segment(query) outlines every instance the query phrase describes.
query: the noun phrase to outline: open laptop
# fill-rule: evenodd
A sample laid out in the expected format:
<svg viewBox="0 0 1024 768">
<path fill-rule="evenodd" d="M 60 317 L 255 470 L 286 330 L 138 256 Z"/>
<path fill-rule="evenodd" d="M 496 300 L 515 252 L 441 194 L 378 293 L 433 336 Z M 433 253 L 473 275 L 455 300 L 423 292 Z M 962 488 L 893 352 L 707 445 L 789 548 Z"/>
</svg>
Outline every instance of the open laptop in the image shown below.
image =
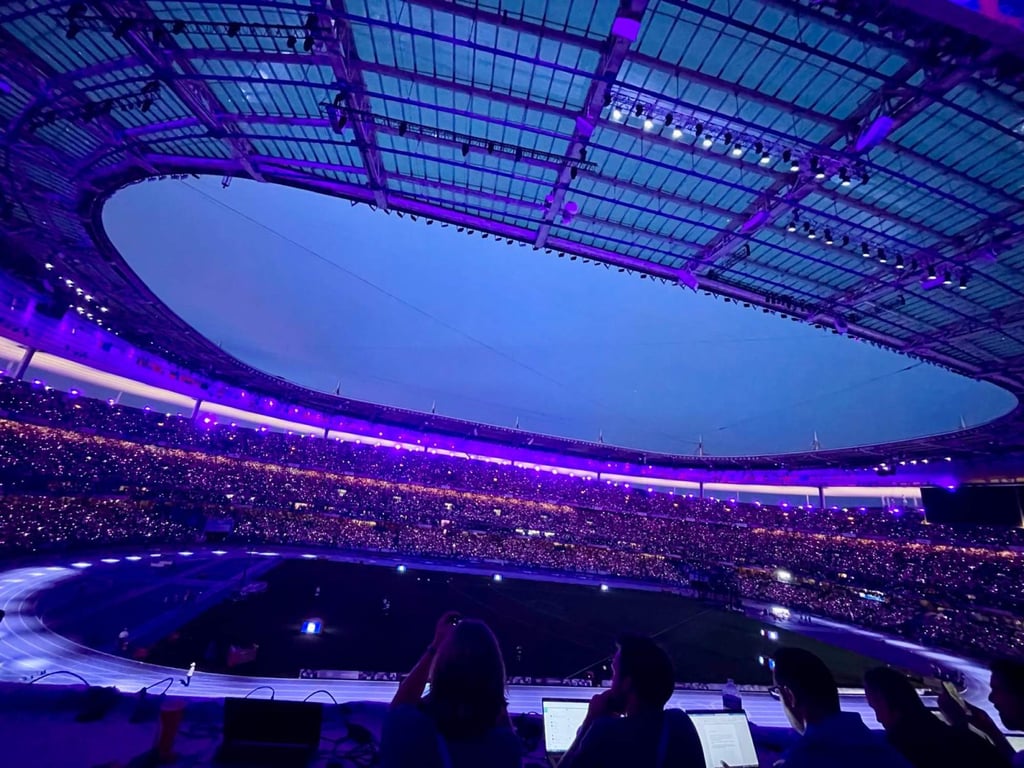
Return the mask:
<svg viewBox="0 0 1024 768">
<path fill-rule="evenodd" d="M 586 716 L 590 700 L 551 698 L 542 698 L 542 711 L 545 751 L 552 766 L 556 766 L 575 739 L 578 730 Z"/>
<path fill-rule="evenodd" d="M 711 711 L 686 711 L 697 731 L 704 754 L 706 768 L 721 768 L 723 762 L 733 768 L 758 768 L 758 760 L 748 721 L 744 712 L 715 710 Z"/>
<path fill-rule="evenodd" d="M 224 704 L 224 739 L 216 758 L 218 763 L 241 763 L 260 766 L 306 766 L 319 751 L 322 722 L 322 705 L 318 702 L 301 702 L 260 699 L 226 698 Z"/>
</svg>

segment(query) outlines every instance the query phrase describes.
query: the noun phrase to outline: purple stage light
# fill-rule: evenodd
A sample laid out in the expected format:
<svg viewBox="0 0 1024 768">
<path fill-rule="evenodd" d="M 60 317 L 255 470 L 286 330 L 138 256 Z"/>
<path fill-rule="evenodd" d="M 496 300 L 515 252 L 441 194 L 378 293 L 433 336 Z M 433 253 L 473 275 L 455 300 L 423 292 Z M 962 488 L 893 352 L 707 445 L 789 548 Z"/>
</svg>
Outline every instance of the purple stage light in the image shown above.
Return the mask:
<svg viewBox="0 0 1024 768">
<path fill-rule="evenodd" d="M 855 150 L 858 152 L 864 152 L 881 144 L 888 136 L 895 126 L 895 122 L 893 118 L 885 114 L 881 114 L 872 121 L 862 132 L 858 137 L 855 144 Z"/>
<path fill-rule="evenodd" d="M 762 209 L 757 211 L 740 226 L 740 233 L 748 233 L 755 230 L 768 221 L 770 215 L 768 210 Z"/>
</svg>

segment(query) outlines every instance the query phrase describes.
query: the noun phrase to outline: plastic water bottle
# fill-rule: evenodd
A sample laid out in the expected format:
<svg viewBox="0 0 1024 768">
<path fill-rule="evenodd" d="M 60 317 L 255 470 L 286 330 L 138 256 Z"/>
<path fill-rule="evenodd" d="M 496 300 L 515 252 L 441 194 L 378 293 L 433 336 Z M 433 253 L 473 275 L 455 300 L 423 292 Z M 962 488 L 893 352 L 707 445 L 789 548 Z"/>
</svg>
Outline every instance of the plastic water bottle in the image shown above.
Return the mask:
<svg viewBox="0 0 1024 768">
<path fill-rule="evenodd" d="M 733 711 L 738 711 L 742 710 L 742 701 L 739 689 L 734 680 L 730 678 L 722 688 L 722 702 L 724 710 Z"/>
</svg>

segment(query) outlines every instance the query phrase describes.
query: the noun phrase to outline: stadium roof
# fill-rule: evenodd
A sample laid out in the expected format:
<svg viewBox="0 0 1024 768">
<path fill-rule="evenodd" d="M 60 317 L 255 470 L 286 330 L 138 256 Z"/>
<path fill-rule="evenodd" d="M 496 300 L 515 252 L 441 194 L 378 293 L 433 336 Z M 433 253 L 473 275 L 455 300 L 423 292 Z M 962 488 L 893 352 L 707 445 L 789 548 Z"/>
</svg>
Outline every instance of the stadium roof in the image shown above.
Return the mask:
<svg viewBox="0 0 1024 768">
<path fill-rule="evenodd" d="M 0 116 L 5 122 L 0 210 L 7 248 L 27 256 L 17 269 L 52 289 L 55 275 L 88 288 L 110 306 L 106 324 L 138 344 L 214 377 L 299 393 L 229 357 L 172 314 L 127 268 L 104 234 L 99 212 L 107 197 L 126 183 L 172 174 L 214 174 L 305 187 L 402 215 L 419 217 L 579 261 L 580 267 L 636 272 L 879 344 L 1024 393 L 1024 36 L 1010 27 L 965 26 L 955 6 L 928 1 L 928 17 L 872 0 L 701 0 L 451 2 L 444 0 L 54 2 L 7 2 L 0 11 Z M 1020 444 L 1020 411 L 978 436 L 979 448 Z"/>
</svg>

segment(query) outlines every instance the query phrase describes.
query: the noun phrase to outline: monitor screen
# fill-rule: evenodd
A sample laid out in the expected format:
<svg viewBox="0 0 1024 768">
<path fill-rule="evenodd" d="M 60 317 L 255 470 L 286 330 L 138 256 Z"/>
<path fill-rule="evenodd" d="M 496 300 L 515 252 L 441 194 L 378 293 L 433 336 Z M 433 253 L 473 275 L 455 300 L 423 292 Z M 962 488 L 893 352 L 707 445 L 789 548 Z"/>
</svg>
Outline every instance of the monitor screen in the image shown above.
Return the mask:
<svg viewBox="0 0 1024 768">
<path fill-rule="evenodd" d="M 585 717 L 589 706 L 589 700 L 574 700 L 542 699 L 542 707 L 545 748 L 548 753 L 563 753 L 567 751 L 575 739 L 577 732 Z"/>
<path fill-rule="evenodd" d="M 1024 751 L 1024 735 L 1018 734 L 1006 734 L 1006 738 L 1010 743 L 1015 753 L 1018 752 Z"/>
<path fill-rule="evenodd" d="M 697 731 L 704 753 L 706 768 L 721 768 L 723 763 L 733 768 L 757 768 L 758 760 L 748 722 L 743 712 L 691 712 L 689 715 Z"/>
</svg>

